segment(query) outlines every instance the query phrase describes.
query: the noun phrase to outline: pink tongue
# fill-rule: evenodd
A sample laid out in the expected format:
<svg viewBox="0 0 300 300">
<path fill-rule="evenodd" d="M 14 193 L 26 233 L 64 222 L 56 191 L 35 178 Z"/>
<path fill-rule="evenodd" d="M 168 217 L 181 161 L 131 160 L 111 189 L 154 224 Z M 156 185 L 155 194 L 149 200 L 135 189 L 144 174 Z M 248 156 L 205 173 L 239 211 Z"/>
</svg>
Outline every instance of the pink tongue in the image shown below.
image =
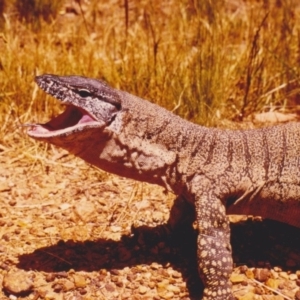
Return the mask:
<svg viewBox="0 0 300 300">
<path fill-rule="evenodd" d="M 92 122 L 90 121 L 95 121 L 88 115 L 83 115 L 83 117 L 79 120 L 78 124 Z"/>
</svg>

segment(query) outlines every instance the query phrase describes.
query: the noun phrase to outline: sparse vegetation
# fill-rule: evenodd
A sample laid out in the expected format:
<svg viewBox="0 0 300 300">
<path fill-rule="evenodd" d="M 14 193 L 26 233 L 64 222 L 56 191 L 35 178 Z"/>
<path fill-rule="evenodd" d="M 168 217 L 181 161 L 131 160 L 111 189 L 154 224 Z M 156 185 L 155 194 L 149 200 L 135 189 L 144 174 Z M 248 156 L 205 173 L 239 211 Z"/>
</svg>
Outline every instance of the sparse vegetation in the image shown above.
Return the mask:
<svg viewBox="0 0 300 300">
<path fill-rule="evenodd" d="M 292 109 L 298 98 L 299 62 L 299 23 L 296 17 L 298 7 L 295 1 L 267 1 L 261 2 L 249 1 L 236 3 L 219 1 L 201 1 L 201 5 L 189 0 L 149 3 L 145 1 L 111 1 L 104 3 L 80 1 L 61 7 L 63 13 L 57 15 L 59 1 L 26 0 L 28 1 L 16 1 L 15 6 L 18 10 L 21 21 L 12 12 L 12 7 L 6 16 L 6 23 L 1 38 L 1 90 L 3 111 L 16 106 L 20 115 L 32 108 L 29 116 L 33 117 L 41 108 L 45 114 L 52 114 L 51 104 L 45 110 L 45 104 L 31 96 L 33 89 L 33 78 L 35 74 L 45 72 L 63 74 L 73 73 L 106 79 L 110 84 L 154 101 L 193 121 L 204 124 L 217 125 L 220 119 L 242 120 L 255 111 L 275 109 Z M 33 31 L 24 24 L 36 22 L 37 18 L 41 22 L 40 29 Z M 16 122 L 15 115 L 11 115 L 9 124 Z M 29 121 L 23 116 L 20 121 Z"/>
</svg>

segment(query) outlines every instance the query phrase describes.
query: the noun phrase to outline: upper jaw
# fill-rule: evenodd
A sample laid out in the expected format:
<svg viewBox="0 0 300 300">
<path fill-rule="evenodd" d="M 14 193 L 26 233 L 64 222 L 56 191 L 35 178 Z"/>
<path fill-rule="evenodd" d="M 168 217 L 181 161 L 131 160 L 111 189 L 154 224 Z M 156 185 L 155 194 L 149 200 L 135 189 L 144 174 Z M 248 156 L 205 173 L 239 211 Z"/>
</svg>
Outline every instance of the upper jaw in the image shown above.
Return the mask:
<svg viewBox="0 0 300 300">
<path fill-rule="evenodd" d="M 66 104 L 66 108 L 64 112 L 55 117 L 46 123 L 40 125 L 39 123 L 30 125 L 27 131 L 28 135 L 34 138 L 44 139 L 56 136 L 63 136 L 68 135 L 74 132 L 82 131 L 88 128 L 95 127 L 103 127 L 103 122 L 97 120 L 90 113 L 83 109 L 74 105 L 68 101 L 70 88 L 67 84 L 63 84 L 60 82 L 58 82 L 58 78 L 56 75 L 52 75 L 48 75 L 36 76 L 35 80 L 39 87 L 47 93 Z"/>
<path fill-rule="evenodd" d="M 79 76 L 61 76 L 45 74 L 40 76 L 36 76 L 35 80 L 38 86 L 48 94 L 59 100 L 68 107 L 65 111 L 45 124 L 35 124 L 29 126 L 28 135 L 32 137 L 41 139 L 56 136 L 68 135 L 74 132 L 82 131 L 91 128 L 96 128 L 108 126 L 114 119 L 116 115 L 121 109 L 119 94 L 102 82 L 97 80 Z"/>
</svg>

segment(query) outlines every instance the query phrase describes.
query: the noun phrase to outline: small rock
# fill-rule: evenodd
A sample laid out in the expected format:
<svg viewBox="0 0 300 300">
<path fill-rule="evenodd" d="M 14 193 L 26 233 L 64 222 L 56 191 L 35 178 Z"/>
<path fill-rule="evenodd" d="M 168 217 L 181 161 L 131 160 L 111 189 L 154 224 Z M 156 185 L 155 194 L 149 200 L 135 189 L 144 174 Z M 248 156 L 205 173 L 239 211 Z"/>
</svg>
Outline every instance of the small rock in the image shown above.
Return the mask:
<svg viewBox="0 0 300 300">
<path fill-rule="evenodd" d="M 77 202 L 76 201 L 76 205 L 74 205 L 73 209 L 74 213 L 81 221 L 85 222 L 89 221 L 94 217 L 96 213 L 96 209 L 95 205 L 91 202 L 86 200 L 82 200 Z"/>
<path fill-rule="evenodd" d="M 134 274 L 128 274 L 127 277 L 128 281 L 133 282 L 136 280 L 137 276 Z"/>
<path fill-rule="evenodd" d="M 279 278 L 279 274 L 273 270 L 271 270 L 271 277 L 274 279 L 278 279 Z"/>
<path fill-rule="evenodd" d="M 233 283 L 240 283 L 244 281 L 246 279 L 244 275 L 242 274 L 232 274 L 230 278 L 230 281 Z"/>
<path fill-rule="evenodd" d="M 48 273 L 45 278 L 45 279 L 47 282 L 51 282 L 54 281 L 55 277 L 55 274 L 53 273 Z"/>
<path fill-rule="evenodd" d="M 6 233 L 2 235 L 2 239 L 5 241 L 9 241 L 10 239 L 10 234 L 8 233 Z"/>
<path fill-rule="evenodd" d="M 60 293 L 63 289 L 63 287 L 61 283 L 57 283 L 57 282 L 53 284 L 52 287 L 53 291 L 57 293 Z"/>
<path fill-rule="evenodd" d="M 3 182 L 1 182 L 0 185 L 0 192 L 6 192 L 11 190 L 11 187 L 7 184 Z"/>
<path fill-rule="evenodd" d="M 298 277 L 297 276 L 296 274 L 290 274 L 289 277 L 290 280 L 295 281 L 296 281 Z"/>
<path fill-rule="evenodd" d="M 254 274 L 255 279 L 261 282 L 264 282 L 270 277 L 271 273 L 268 269 L 255 269 Z"/>
<path fill-rule="evenodd" d="M 65 292 L 68 291 L 75 289 L 75 284 L 69 280 L 64 280 L 62 283 L 63 292 L 64 290 Z"/>
<path fill-rule="evenodd" d="M 148 288 L 147 290 L 147 287 L 143 286 L 140 286 L 139 289 L 138 288 L 140 294 L 143 295 L 147 292 Z"/>
<path fill-rule="evenodd" d="M 295 294 L 295 300 L 300 300 L 300 290 L 298 290 Z"/>
<path fill-rule="evenodd" d="M 267 279 L 266 283 L 265 281 L 266 286 L 270 287 L 274 289 L 277 289 L 279 284 L 279 281 L 275 279 L 270 278 L 268 279 Z"/>
<path fill-rule="evenodd" d="M 6 274 L 3 279 L 3 286 L 6 291 L 7 292 L 12 294 L 17 295 L 21 293 L 30 293 L 33 287 L 33 282 L 31 276 L 26 272 L 22 270 L 15 270 L 17 271 L 12 271 Z"/>
<path fill-rule="evenodd" d="M 156 270 L 162 268 L 160 267 L 162 266 L 157 263 L 152 263 L 150 266 L 151 269 Z"/>
<path fill-rule="evenodd" d="M 15 206 L 16 204 L 17 203 L 15 199 L 12 199 L 7 203 L 11 206 Z"/>
<path fill-rule="evenodd" d="M 241 266 L 240 265 L 239 269 L 241 273 L 246 273 L 246 272 L 248 269 L 249 268 L 245 265 Z"/>
<path fill-rule="evenodd" d="M 79 293 L 82 295 L 83 295 L 87 294 L 87 290 L 83 288 L 78 288 Z"/>
<path fill-rule="evenodd" d="M 112 225 L 111 227 L 110 225 L 110 228 L 113 233 L 117 233 L 121 231 L 122 229 L 122 227 L 116 225 Z"/>
<path fill-rule="evenodd" d="M 169 281 L 167 280 L 162 280 L 162 281 L 157 283 L 157 291 L 160 293 L 165 292 L 167 287 L 169 283 Z"/>
<path fill-rule="evenodd" d="M 279 273 L 280 277 L 281 277 L 288 280 L 289 278 L 289 274 L 288 276 L 287 272 L 283 272 L 283 271 Z"/>
<path fill-rule="evenodd" d="M 177 272 L 178 271 L 173 271 L 172 273 L 172 277 L 176 279 L 178 279 L 182 277 L 181 273 Z"/>
<path fill-rule="evenodd" d="M 259 295 L 263 295 L 264 294 L 264 290 L 261 286 L 257 286 L 256 288 L 255 286 L 255 293 Z"/>
<path fill-rule="evenodd" d="M 254 279 L 255 276 L 254 275 L 253 271 L 250 269 L 248 269 L 245 273 L 246 277 L 249 279 Z"/>
<path fill-rule="evenodd" d="M 117 275 L 116 276 L 120 274 L 120 271 L 116 269 L 113 269 L 109 272 L 113 275 Z"/>
<path fill-rule="evenodd" d="M 115 291 L 115 287 L 111 284 L 107 283 L 105 286 L 105 289 L 109 292 L 114 292 Z"/>
<path fill-rule="evenodd" d="M 67 278 L 68 277 L 68 273 L 64 271 L 60 272 L 57 272 L 56 275 L 58 278 Z"/>
<path fill-rule="evenodd" d="M 77 289 L 78 288 L 85 288 L 87 284 L 84 276 L 75 274 L 73 276 L 74 283 Z"/>
<path fill-rule="evenodd" d="M 118 280 L 115 284 L 117 285 L 115 286 L 121 287 L 125 286 L 124 285 L 122 281 Z"/>
<path fill-rule="evenodd" d="M 175 294 L 179 294 L 180 292 L 180 288 L 176 286 L 172 285 L 168 285 L 167 288 L 167 290 L 174 293 Z"/>
<path fill-rule="evenodd" d="M 152 218 L 154 222 L 159 222 L 163 220 L 163 213 L 159 211 L 154 211 L 156 212 L 153 212 Z"/>
</svg>

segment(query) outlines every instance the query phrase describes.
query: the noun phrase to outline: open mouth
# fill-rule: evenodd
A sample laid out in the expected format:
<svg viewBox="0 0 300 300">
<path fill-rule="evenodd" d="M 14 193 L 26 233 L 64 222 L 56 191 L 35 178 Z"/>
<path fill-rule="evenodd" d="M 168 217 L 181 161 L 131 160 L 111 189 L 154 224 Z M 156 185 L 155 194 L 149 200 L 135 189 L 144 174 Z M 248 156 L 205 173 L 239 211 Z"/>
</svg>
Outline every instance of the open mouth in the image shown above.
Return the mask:
<svg viewBox="0 0 300 300">
<path fill-rule="evenodd" d="M 65 111 L 52 119 L 48 122 L 44 124 L 34 124 L 24 125 L 31 127 L 27 132 L 30 136 L 37 137 L 45 137 L 62 135 L 71 131 L 77 131 L 84 127 L 92 127 L 99 126 L 99 122 L 98 122 L 88 113 L 84 110 L 78 107 L 71 105 L 67 105 Z"/>
</svg>

